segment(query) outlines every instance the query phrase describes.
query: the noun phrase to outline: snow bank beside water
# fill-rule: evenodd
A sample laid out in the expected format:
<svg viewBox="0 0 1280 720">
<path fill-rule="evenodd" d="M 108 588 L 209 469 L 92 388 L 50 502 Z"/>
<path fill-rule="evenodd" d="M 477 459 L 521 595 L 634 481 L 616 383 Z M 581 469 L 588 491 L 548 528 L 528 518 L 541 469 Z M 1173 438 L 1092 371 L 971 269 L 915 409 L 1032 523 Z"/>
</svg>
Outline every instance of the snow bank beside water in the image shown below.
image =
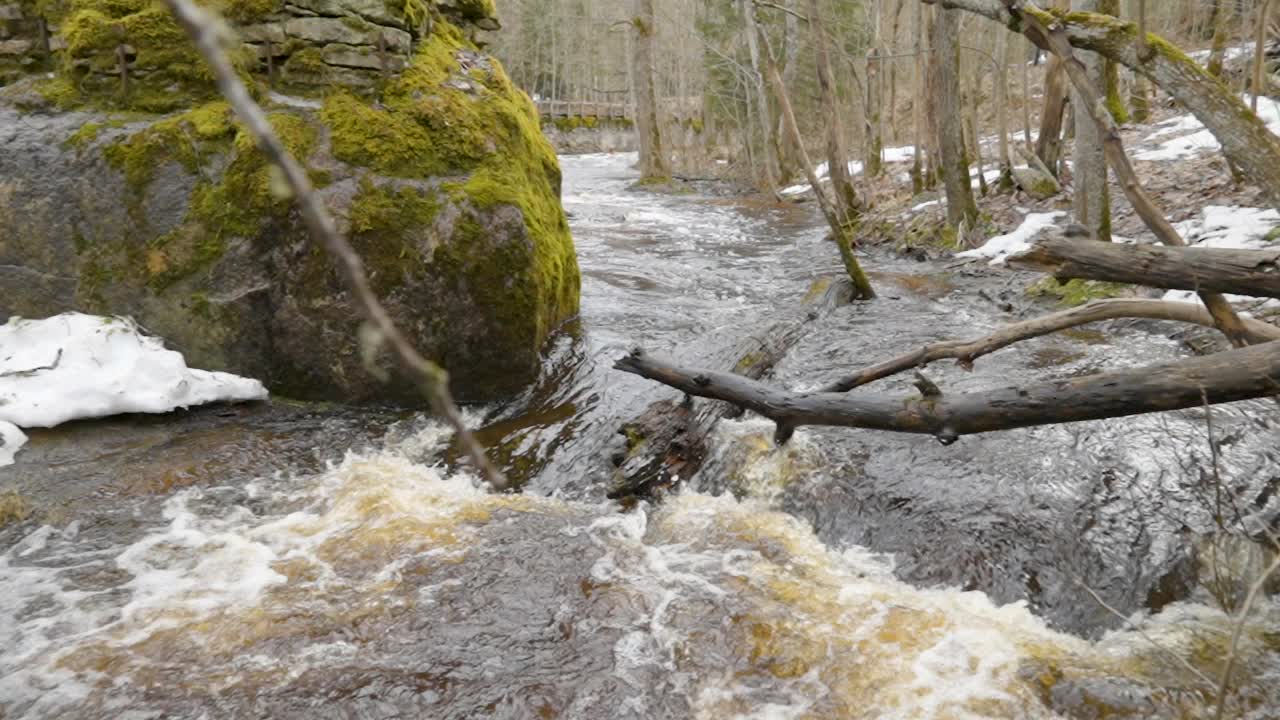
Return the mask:
<svg viewBox="0 0 1280 720">
<path fill-rule="evenodd" d="M 9 452 L 9 435 L 2 423 L 20 427 L 51 427 L 70 420 L 126 413 L 160 413 L 216 401 L 241 401 L 266 399 L 267 391 L 259 381 L 230 374 L 188 368 L 181 353 L 165 349 L 160 338 L 143 335 L 135 323 L 128 319 L 68 313 L 41 320 L 14 318 L 0 328 L 0 432 L 6 439 L 0 457 Z"/>
<path fill-rule="evenodd" d="M 957 253 L 955 257 L 981 259 L 989 259 L 991 265 L 1002 265 L 1008 256 L 1030 248 L 1030 242 L 1042 231 L 1055 225 L 1058 218 L 1067 215 L 1060 210 L 1044 213 L 1031 213 L 1026 216 L 1022 224 L 1012 232 L 991 238 L 979 248 Z"/>
</svg>

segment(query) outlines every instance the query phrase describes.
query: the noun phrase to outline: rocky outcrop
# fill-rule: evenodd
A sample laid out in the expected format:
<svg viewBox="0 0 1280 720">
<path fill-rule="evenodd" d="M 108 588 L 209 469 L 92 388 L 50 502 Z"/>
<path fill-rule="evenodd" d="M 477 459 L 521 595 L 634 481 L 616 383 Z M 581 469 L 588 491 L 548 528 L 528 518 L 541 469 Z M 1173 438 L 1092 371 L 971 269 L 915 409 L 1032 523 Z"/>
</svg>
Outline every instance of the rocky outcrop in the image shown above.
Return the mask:
<svg viewBox="0 0 1280 720">
<path fill-rule="evenodd" d="M 170 36 L 169 17 L 130 18 L 163 6 L 149 4 L 115 19 L 116 27 L 149 29 L 142 36 L 127 36 L 131 88 L 124 89 L 75 34 L 98 22 L 83 12 L 115 13 L 129 1 L 80 0 L 57 26 L 68 47 L 52 57 L 59 70 L 53 78 L 29 77 L 0 91 L 0 314 L 41 317 L 69 310 L 130 315 L 184 353 L 191 365 L 261 378 L 275 392 L 300 398 L 417 404 L 419 396 L 411 384 L 379 381 L 368 370 L 357 339 L 359 325 L 330 261 L 309 242 L 289 199 L 281 197 L 271 170 L 204 79 L 198 63 L 179 68 L 186 41 L 175 36 L 163 50 L 146 39 Z M 300 42 L 280 64 L 246 52 L 240 61 L 260 86 L 274 126 L 295 155 L 305 160 L 315 183 L 367 265 L 373 285 L 395 319 L 422 351 L 451 370 L 455 393 L 464 400 L 489 400 L 514 393 L 537 374 L 541 344 L 560 323 L 577 312 L 579 277 L 574 250 L 559 200 L 559 168 L 529 99 L 512 85 L 499 64 L 478 50 L 466 34 L 493 5 L 473 2 L 419 6 L 423 17 L 410 19 L 371 0 L 292 0 L 261 12 L 229 5 L 243 38 L 263 47 Z M 323 98 L 265 93 L 269 69 L 282 72 L 277 88 L 306 93 L 297 56 L 311 51 L 327 81 Z M 133 102 L 154 109 L 162 96 L 179 110 L 158 116 L 113 113 Z M 364 67 L 369 52 L 378 56 L 379 67 Z"/>
</svg>

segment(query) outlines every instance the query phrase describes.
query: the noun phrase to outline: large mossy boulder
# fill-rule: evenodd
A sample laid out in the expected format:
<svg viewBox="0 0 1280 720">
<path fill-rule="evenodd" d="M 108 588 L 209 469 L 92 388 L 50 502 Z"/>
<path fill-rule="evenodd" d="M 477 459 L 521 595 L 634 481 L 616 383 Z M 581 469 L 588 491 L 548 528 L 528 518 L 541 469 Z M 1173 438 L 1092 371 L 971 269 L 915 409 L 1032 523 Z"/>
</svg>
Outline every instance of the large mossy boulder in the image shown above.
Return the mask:
<svg viewBox="0 0 1280 720">
<path fill-rule="evenodd" d="M 251 140 L 202 79 L 202 66 L 174 67 L 156 73 L 163 85 L 149 86 L 143 72 L 127 94 L 96 75 L 78 56 L 67 54 L 53 79 L 31 78 L 0 90 L 0 316 L 42 317 L 69 310 L 130 315 L 184 353 L 191 365 L 255 376 L 277 393 L 306 399 L 417 404 L 421 399 L 412 383 L 377 381 L 362 355 L 358 320 L 332 263 L 308 238 L 296 211 Z M 417 5 L 422 18 L 400 21 L 414 39 L 398 71 L 379 68 L 358 82 L 313 87 L 309 99 L 269 94 L 259 87 L 273 124 L 294 154 L 305 161 L 316 185 L 365 262 L 373 287 L 395 320 L 422 352 L 449 369 L 458 398 L 485 401 L 516 393 L 537 374 L 541 345 L 556 327 L 577 311 L 580 274 L 559 197 L 559 168 L 530 101 L 467 36 L 469 17 L 486 12 L 484 3 L 456 3 L 448 6 Z M 349 29 L 377 23 L 387 6 L 365 0 L 312 0 L 297 4 L 318 13 L 349 12 Z M 252 16 L 254 37 L 269 37 L 277 20 L 287 42 L 292 20 L 259 7 Z M 131 94 L 152 108 L 162 99 L 180 110 L 157 116 L 125 111 Z M 334 43 L 320 39 L 316 72 L 329 73 Z M 72 0 L 73 7 L 101 4 L 103 15 L 129 4 L 129 0 Z M 292 46 L 290 59 L 316 47 Z M 245 75 L 263 71 L 250 57 Z M 392 50 L 384 40 L 376 48 L 381 57 Z M 355 55 L 368 50 L 342 42 Z"/>
</svg>

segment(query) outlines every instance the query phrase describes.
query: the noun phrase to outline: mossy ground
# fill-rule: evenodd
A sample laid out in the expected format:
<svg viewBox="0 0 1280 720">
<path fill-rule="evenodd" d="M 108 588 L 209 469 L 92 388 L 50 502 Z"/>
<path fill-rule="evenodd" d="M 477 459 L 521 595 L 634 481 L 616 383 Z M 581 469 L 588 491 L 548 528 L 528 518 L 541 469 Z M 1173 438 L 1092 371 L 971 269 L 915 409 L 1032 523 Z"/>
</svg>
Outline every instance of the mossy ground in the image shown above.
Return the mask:
<svg viewBox="0 0 1280 720">
<path fill-rule="evenodd" d="M 1077 279 L 1062 282 L 1052 277 L 1046 277 L 1026 289 L 1028 297 L 1055 298 L 1062 307 L 1076 307 L 1095 299 L 1122 297 L 1130 294 L 1131 286 L 1118 283 Z"/>
<path fill-rule="evenodd" d="M 27 499 L 15 491 L 0 492 L 0 529 L 12 523 L 21 522 L 31 515 L 32 509 Z"/>
</svg>

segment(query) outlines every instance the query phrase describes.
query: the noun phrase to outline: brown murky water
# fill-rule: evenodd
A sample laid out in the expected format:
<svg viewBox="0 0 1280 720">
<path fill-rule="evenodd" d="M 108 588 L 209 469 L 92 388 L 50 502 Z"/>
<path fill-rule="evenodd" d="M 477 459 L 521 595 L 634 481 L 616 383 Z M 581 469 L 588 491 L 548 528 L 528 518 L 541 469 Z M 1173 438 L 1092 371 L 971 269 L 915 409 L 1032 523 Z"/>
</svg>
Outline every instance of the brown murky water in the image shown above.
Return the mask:
<svg viewBox="0 0 1280 720">
<path fill-rule="evenodd" d="M 635 343 L 702 365 L 725 362 L 726 347 L 839 264 L 807 208 L 746 208 L 694 196 L 662 197 L 625 192 L 632 175 L 623 158 L 585 156 L 565 160 L 565 192 L 584 270 L 583 317 L 551 346 L 542 380 L 516 403 L 468 411 L 523 492 L 488 496 L 451 463 L 447 434 L 418 416 L 277 403 L 81 424 L 37 434 L 0 481 L 32 498 L 37 515 L 0 533 L 0 718 L 476 718 L 911 718 L 1212 717 L 1232 620 L 1202 584 L 1191 551 L 1217 522 L 1268 516 L 1280 477 L 1275 406 L 1249 402 L 1213 410 L 1215 464 L 1203 411 L 1017 431 L 940 446 L 930 438 L 806 428 L 782 451 L 771 446 L 769 424 L 749 418 L 723 424 L 709 469 L 664 504 L 624 513 L 604 499 L 618 424 L 668 392 L 608 366 Z M 776 382 L 811 387 L 856 365 L 938 338 L 979 332 L 1008 319 L 972 289 L 1001 293 L 1007 278 L 876 256 L 884 297 L 825 317 L 776 370 Z M 950 389 L 977 389 L 1036 377 L 1147 363 L 1180 352 L 1161 325 L 1143 324 L 1041 340 L 986 358 L 972 375 L 940 365 L 930 375 Z M 1280 714 L 1280 607 L 1265 597 L 1244 624 L 1227 717 L 1270 718 Z M 1238 542 L 1222 565 L 1257 567 L 1257 550 Z M 1130 630 L 1099 599 L 1140 625 Z M 1227 509 L 1213 477 L 1232 490 Z M 883 391 L 909 391 L 891 379 Z"/>
</svg>

